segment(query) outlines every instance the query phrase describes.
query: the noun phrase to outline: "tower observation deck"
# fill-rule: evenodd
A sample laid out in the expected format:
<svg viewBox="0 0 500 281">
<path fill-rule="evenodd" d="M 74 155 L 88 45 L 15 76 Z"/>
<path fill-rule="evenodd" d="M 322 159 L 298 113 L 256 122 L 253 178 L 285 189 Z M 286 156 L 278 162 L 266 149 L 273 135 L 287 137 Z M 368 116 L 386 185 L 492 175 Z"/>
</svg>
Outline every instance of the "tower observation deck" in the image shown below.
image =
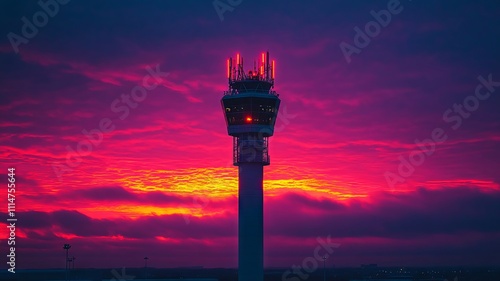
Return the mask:
<svg viewBox="0 0 500 281">
<path fill-rule="evenodd" d="M 238 187 L 238 271 L 239 281 L 263 281 L 263 167 L 270 164 L 269 149 L 269 139 L 274 133 L 274 128 L 280 103 L 279 95 L 274 91 L 275 67 L 275 62 L 269 60 L 269 52 L 261 54 L 254 62 L 252 70 L 244 71 L 243 57 L 237 54 L 235 59 L 230 57 L 227 61 L 227 75 L 229 87 L 222 98 L 221 103 L 225 117 L 228 133 L 233 139 L 233 164 L 238 167 L 239 182 Z"/>
</svg>

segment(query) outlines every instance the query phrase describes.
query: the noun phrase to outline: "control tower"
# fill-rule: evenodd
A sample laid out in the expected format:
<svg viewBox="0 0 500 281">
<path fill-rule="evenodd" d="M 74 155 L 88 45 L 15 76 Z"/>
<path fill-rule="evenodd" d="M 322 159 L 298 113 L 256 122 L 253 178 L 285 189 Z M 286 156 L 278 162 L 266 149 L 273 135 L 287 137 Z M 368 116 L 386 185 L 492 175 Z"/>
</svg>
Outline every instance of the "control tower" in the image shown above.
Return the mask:
<svg viewBox="0 0 500 281">
<path fill-rule="evenodd" d="M 238 187 L 238 271 L 239 281 L 263 281 L 263 167 L 270 164 L 269 149 L 269 138 L 273 135 L 280 102 L 279 95 L 274 91 L 275 67 L 275 61 L 270 61 L 269 52 L 261 54 L 253 63 L 253 69 L 244 72 L 243 58 L 238 53 L 235 59 L 231 58 L 227 59 L 227 75 L 229 87 L 221 100 L 222 107 L 225 117 L 228 133 L 233 139 L 233 164 L 238 167 L 239 182 Z"/>
</svg>

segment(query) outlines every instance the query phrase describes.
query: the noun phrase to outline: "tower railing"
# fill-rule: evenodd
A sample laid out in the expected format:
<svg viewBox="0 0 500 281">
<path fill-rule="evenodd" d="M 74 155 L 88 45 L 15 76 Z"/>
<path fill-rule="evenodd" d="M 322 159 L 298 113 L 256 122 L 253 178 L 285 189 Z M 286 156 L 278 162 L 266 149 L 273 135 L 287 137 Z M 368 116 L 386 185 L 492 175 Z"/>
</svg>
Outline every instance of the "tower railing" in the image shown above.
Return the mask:
<svg viewBox="0 0 500 281">
<path fill-rule="evenodd" d="M 224 96 L 230 96 L 240 94 L 240 92 L 239 91 L 235 89 L 231 89 L 223 92 Z M 268 90 L 270 91 L 262 91 L 263 93 L 267 93 L 271 95 L 279 97 L 279 95 L 276 91 L 272 90 Z M 256 91 L 259 92 L 261 91 Z"/>
</svg>

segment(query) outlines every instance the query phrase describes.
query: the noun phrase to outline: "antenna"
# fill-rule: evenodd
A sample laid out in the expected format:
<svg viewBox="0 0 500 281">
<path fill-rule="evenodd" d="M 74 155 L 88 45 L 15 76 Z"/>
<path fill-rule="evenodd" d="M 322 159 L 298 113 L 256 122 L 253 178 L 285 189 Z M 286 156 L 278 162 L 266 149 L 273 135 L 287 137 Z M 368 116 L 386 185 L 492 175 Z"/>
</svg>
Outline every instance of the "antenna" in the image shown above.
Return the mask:
<svg viewBox="0 0 500 281">
<path fill-rule="evenodd" d="M 240 76 L 240 71 L 241 67 L 240 66 L 240 54 L 238 53 L 236 57 L 237 63 L 237 78 L 241 77 Z"/>
<path fill-rule="evenodd" d="M 274 81 L 275 77 L 275 62 L 273 59 L 272 64 L 272 78 Z"/>
<path fill-rule="evenodd" d="M 266 69 L 265 68 L 266 76 L 266 80 L 269 80 L 269 69 L 270 71 L 269 66 L 269 53 L 267 50 L 266 55 L 265 67 Z"/>
</svg>

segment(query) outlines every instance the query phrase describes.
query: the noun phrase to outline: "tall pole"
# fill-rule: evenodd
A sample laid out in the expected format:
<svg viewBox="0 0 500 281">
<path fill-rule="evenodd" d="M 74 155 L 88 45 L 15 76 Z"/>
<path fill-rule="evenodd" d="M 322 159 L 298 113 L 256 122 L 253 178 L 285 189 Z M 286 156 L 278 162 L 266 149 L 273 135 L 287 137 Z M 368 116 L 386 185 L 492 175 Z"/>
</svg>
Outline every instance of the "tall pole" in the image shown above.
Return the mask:
<svg viewBox="0 0 500 281">
<path fill-rule="evenodd" d="M 72 266 L 73 262 L 74 262 L 72 257 L 68 257 L 67 259 L 68 263 L 68 279 L 71 280 L 71 276 Z"/>
<path fill-rule="evenodd" d="M 145 278 L 147 279 L 148 278 L 147 269 L 147 261 L 149 258 L 148 257 L 144 257 L 145 263 Z"/>
<path fill-rule="evenodd" d="M 324 264 L 324 281 L 326 281 L 326 258 L 327 260 L 326 254 L 323 258 Z"/>
<path fill-rule="evenodd" d="M 263 165 L 260 163 L 239 163 L 239 194 L 238 199 L 239 219 L 238 223 L 239 271 L 239 281 L 263 281 Z"/>
<path fill-rule="evenodd" d="M 69 251 L 70 247 L 71 249 L 71 245 L 69 244 L 64 244 L 63 249 L 67 250 L 66 251 L 65 266 L 65 276 L 67 281 L 69 281 L 68 262 L 69 258 L 68 259 Z"/>
</svg>

